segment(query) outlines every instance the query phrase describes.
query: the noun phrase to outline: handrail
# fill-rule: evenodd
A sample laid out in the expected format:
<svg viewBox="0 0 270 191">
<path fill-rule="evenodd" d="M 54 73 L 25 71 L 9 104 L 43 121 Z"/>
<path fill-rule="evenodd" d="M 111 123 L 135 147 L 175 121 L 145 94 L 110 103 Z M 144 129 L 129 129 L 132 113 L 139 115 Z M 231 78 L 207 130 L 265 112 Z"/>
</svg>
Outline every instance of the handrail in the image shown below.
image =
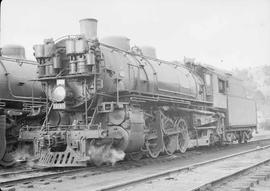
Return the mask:
<svg viewBox="0 0 270 191">
<path fill-rule="evenodd" d="M 3 60 L 16 62 L 22 64 L 38 65 L 40 65 L 38 63 L 32 60 L 28 60 L 19 58 L 15 58 L 4 56 L 0 56 L 0 59 Z"/>
<path fill-rule="evenodd" d="M 177 67 L 181 67 L 187 69 L 188 69 L 187 67 L 182 64 L 178 64 L 171 62 L 155 58 L 147 56 L 132 52 L 128 51 L 112 46 L 102 43 L 99 43 L 100 45 L 108 48 L 113 49 L 117 51 L 123 52 L 127 54 L 140 57 L 146 59 L 158 62 L 160 64 L 164 64 L 171 65 Z"/>
</svg>

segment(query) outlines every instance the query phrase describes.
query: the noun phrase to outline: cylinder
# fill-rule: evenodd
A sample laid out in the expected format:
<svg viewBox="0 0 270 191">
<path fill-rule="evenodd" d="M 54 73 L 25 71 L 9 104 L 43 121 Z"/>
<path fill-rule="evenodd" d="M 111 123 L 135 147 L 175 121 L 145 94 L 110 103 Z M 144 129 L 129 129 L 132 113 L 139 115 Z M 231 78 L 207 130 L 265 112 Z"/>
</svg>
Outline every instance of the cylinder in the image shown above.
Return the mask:
<svg viewBox="0 0 270 191">
<path fill-rule="evenodd" d="M 45 66 L 41 65 L 40 65 L 38 67 L 38 73 L 39 77 L 41 77 L 45 75 Z"/>
<path fill-rule="evenodd" d="M 80 25 L 80 32 L 87 40 L 90 39 L 95 39 L 97 36 L 97 20 L 92 18 L 86 18 L 88 19 L 83 19 L 79 21 Z"/>
<path fill-rule="evenodd" d="M 86 56 L 86 64 L 89 65 L 95 65 L 95 57 L 93 51 L 89 51 L 88 55 L 87 53 Z"/>
<path fill-rule="evenodd" d="M 39 45 L 34 45 L 33 50 L 34 48 L 35 53 L 35 57 L 38 58 L 43 58 L 44 56 L 44 45 L 42 44 L 37 44 Z"/>
<path fill-rule="evenodd" d="M 51 57 L 53 55 L 54 51 L 54 43 L 53 39 L 45 39 L 44 42 L 44 57 Z"/>
<path fill-rule="evenodd" d="M 122 36 L 111 36 L 103 38 L 100 41 L 105 44 L 110 46 L 115 47 L 122 50 L 129 51 L 130 49 L 130 39 L 126 37 Z"/>
<path fill-rule="evenodd" d="M 75 41 L 75 52 L 78 54 L 84 54 L 87 50 L 87 44 L 85 40 L 86 39 L 81 38 L 77 38 Z"/>
<path fill-rule="evenodd" d="M 70 38 L 71 39 L 67 39 L 65 42 L 66 50 L 66 54 L 69 55 L 75 54 L 75 40 Z"/>
<path fill-rule="evenodd" d="M 150 46 L 144 46 L 140 47 L 141 50 L 143 55 L 146 56 L 154 58 L 156 58 L 156 49 L 154 47 Z"/>
<path fill-rule="evenodd" d="M 57 54 L 57 55 L 53 57 L 53 68 L 57 69 L 62 67 L 61 66 L 60 56 Z"/>
<path fill-rule="evenodd" d="M 50 69 L 49 65 L 46 65 L 45 68 L 45 76 L 49 76 L 50 74 Z"/>
<path fill-rule="evenodd" d="M 46 76 L 50 76 L 55 75 L 55 70 L 53 66 L 53 63 L 49 62 L 46 62 L 45 69 L 45 74 Z"/>
<path fill-rule="evenodd" d="M 55 75 L 55 70 L 53 66 L 53 64 L 49 65 L 49 75 L 51 76 Z"/>
<path fill-rule="evenodd" d="M 69 74 L 75 74 L 76 72 L 76 67 L 77 69 L 76 64 L 76 62 L 72 61 L 74 62 L 70 62 L 70 67 Z"/>
<path fill-rule="evenodd" d="M 81 58 L 78 58 L 77 61 L 77 73 L 85 73 L 87 71 L 86 68 L 85 60 L 82 56 Z"/>
<path fill-rule="evenodd" d="M 49 74 L 49 66 L 45 65 L 47 66 L 44 66 L 45 70 L 45 72 L 44 76 L 48 76 Z"/>
</svg>

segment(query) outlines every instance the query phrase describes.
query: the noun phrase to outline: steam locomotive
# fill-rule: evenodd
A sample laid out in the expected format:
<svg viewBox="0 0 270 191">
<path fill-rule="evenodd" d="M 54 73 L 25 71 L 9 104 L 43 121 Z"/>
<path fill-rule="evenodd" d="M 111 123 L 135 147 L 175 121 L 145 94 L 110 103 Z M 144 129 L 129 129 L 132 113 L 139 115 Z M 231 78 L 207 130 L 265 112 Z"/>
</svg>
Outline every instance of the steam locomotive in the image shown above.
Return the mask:
<svg viewBox="0 0 270 191">
<path fill-rule="evenodd" d="M 93 161 L 98 150 L 102 155 L 105 147 L 119 151 L 124 151 L 127 156 L 135 161 L 146 155 L 156 159 L 161 153 L 171 155 L 176 152 L 185 152 L 188 148 L 218 144 L 223 144 L 235 142 L 243 143 L 251 139 L 253 130 L 257 127 L 255 102 L 247 97 L 240 81 L 230 74 L 209 66 L 196 63 L 192 59 L 187 59 L 182 63 L 161 60 L 156 57 L 154 47 L 130 47 L 128 38 L 120 36 L 108 37 L 98 40 L 97 35 L 97 19 L 82 19 L 80 23 L 80 35 L 73 35 L 65 36 L 56 40 L 50 39 L 45 39 L 43 44 L 34 45 L 35 58 L 39 64 L 38 69 L 39 73 L 38 80 L 42 85 L 50 104 L 47 108 L 45 120 L 38 134 L 34 134 L 34 130 L 24 128 L 19 136 L 23 140 L 32 133 L 34 142 L 35 153 L 39 158 L 39 165 L 54 167 L 84 166 Z"/>
<path fill-rule="evenodd" d="M 25 59 L 25 51 L 23 47 L 18 45 L 7 45 L 2 48 L 0 60 L 0 166 L 8 166 L 12 165 L 16 162 L 10 153 L 11 153 L 18 148 L 18 140 L 20 128 L 23 126 L 34 125 L 40 125 L 40 121 L 42 118 L 42 108 L 45 104 L 44 100 L 45 96 L 40 86 L 39 82 L 33 82 L 32 79 L 36 78 L 37 71 L 36 67 L 37 63 Z"/>
</svg>

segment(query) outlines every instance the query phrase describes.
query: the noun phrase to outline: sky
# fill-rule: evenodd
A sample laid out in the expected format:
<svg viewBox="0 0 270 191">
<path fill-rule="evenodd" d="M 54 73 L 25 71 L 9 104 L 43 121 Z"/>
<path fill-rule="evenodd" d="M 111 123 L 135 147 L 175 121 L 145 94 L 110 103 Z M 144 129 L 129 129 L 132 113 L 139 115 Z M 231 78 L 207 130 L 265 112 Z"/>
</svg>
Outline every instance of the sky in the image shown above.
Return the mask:
<svg viewBox="0 0 270 191">
<path fill-rule="evenodd" d="M 34 0 L 3 0 L 2 4 L 1 19 L 1 46 L 7 44 L 18 44 L 23 45 L 26 49 L 26 56 L 30 59 L 34 59 L 32 45 L 42 43 L 45 38 L 52 38 L 56 39 L 62 36 L 70 34 L 79 34 L 79 20 L 85 18 L 94 18 L 98 19 L 98 39 L 105 36 L 118 35 L 125 36 L 131 39 L 131 44 L 140 46 L 145 45 L 155 46 L 158 58 L 170 61 L 178 60 L 182 61 L 184 57 L 193 58 L 197 61 L 218 67 L 224 69 L 229 69 L 253 67 L 264 65 L 270 65 L 270 0 L 151 0 Z"/>
</svg>

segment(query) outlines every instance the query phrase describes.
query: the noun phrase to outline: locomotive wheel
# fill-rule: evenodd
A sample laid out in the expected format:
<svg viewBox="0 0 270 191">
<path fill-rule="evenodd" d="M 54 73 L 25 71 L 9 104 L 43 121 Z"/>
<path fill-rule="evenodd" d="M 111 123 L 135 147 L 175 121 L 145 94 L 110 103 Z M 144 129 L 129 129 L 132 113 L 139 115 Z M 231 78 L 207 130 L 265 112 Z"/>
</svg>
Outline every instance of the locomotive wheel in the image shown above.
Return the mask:
<svg viewBox="0 0 270 191">
<path fill-rule="evenodd" d="M 189 140 L 188 127 L 185 120 L 181 118 L 182 119 L 178 119 L 175 123 L 176 127 L 180 132 L 178 135 L 178 146 L 181 153 L 184 153 L 187 149 L 189 144 Z"/>
<path fill-rule="evenodd" d="M 163 136 L 162 127 L 162 113 L 163 112 L 159 111 L 155 113 L 155 121 L 153 124 L 152 129 L 154 129 L 154 132 L 155 138 L 149 139 L 145 142 L 145 146 L 147 151 L 148 151 L 148 155 L 153 158 L 157 158 L 159 155 L 164 149 Z"/>
<path fill-rule="evenodd" d="M 16 162 L 12 156 L 13 155 L 8 154 L 10 153 L 5 153 L 4 157 L 0 160 L 0 166 L 9 167 L 14 165 L 15 163 L 16 165 Z"/>
<path fill-rule="evenodd" d="M 129 153 L 127 154 L 128 158 L 134 161 L 138 161 L 139 160 L 143 157 L 143 153 L 141 152 L 132 152 L 134 153 Z"/>
<path fill-rule="evenodd" d="M 157 158 L 161 152 L 162 150 L 163 149 L 159 146 L 158 141 L 158 139 L 151 139 L 153 140 L 148 140 L 148 142 L 146 144 L 146 148 L 150 157 L 153 158 Z"/>
<path fill-rule="evenodd" d="M 171 155 L 177 150 L 177 146 L 178 142 L 177 136 L 178 135 L 174 134 L 169 135 L 166 133 L 176 131 L 173 120 L 172 120 L 164 115 L 162 116 L 163 130 L 163 135 L 164 151 L 166 154 Z"/>
<path fill-rule="evenodd" d="M 166 154 L 171 155 L 177 150 L 178 138 L 178 136 L 176 135 L 172 135 L 166 136 L 168 135 L 164 135 L 163 139 L 164 143 L 164 149 L 166 153 Z"/>
</svg>

